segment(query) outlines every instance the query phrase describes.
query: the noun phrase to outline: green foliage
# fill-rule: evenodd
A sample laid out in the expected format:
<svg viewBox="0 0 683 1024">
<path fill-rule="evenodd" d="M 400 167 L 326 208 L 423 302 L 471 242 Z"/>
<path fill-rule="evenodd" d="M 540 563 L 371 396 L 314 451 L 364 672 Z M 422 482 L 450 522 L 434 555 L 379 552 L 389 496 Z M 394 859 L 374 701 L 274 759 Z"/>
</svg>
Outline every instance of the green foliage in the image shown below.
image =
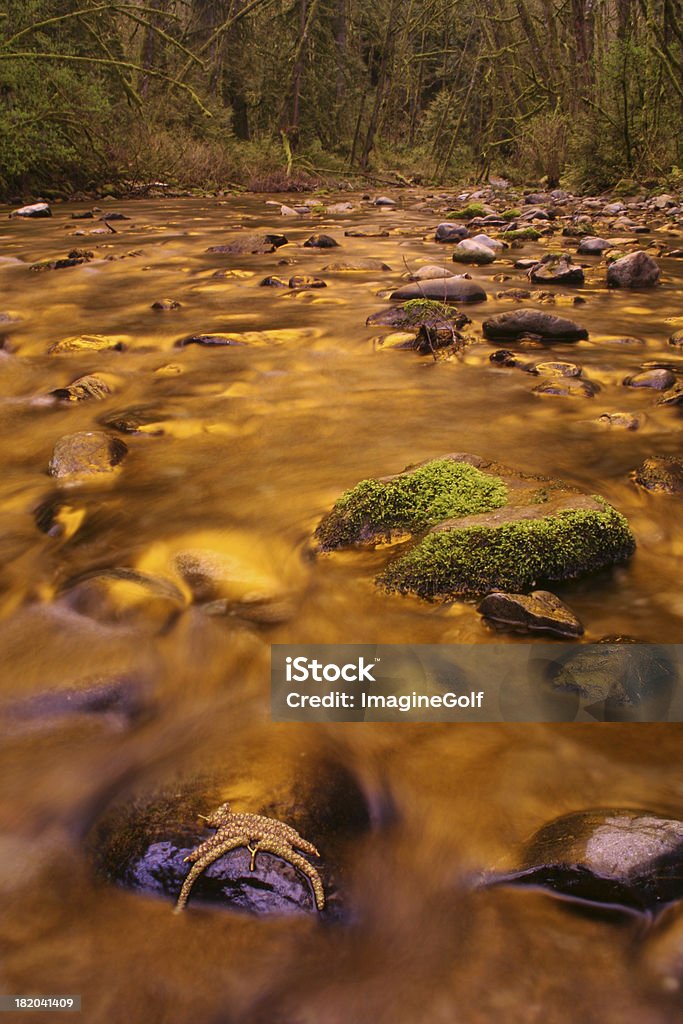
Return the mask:
<svg viewBox="0 0 683 1024">
<path fill-rule="evenodd" d="M 634 553 L 635 543 L 625 518 L 600 498 L 601 510 L 566 510 L 551 516 L 509 523 L 496 527 L 479 526 L 439 530 L 430 533 L 405 556 L 391 564 L 378 580 L 387 588 L 426 597 L 482 594 L 497 589 L 525 592 L 544 580 L 561 581 L 622 561 Z"/>
<path fill-rule="evenodd" d="M 426 321 L 439 320 L 449 321 L 459 314 L 457 308 L 448 303 L 429 299 L 419 298 L 404 301 L 402 309 L 407 315 L 408 319 L 417 323 L 422 323 Z"/>
<path fill-rule="evenodd" d="M 372 479 L 364 480 L 343 495 L 317 528 L 315 535 L 321 550 L 330 550 L 357 542 L 376 540 L 389 536 L 392 530 L 420 531 L 446 518 L 495 509 L 506 503 L 507 489 L 500 479 L 483 473 L 470 465 L 450 459 L 438 459 L 386 481 Z"/>
</svg>

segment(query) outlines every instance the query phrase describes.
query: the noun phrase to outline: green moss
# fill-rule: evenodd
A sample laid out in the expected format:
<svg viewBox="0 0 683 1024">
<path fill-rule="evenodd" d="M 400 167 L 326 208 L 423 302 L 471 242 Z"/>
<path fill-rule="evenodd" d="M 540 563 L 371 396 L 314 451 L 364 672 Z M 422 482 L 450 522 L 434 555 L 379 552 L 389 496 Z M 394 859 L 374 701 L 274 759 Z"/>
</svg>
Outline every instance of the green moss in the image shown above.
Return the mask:
<svg viewBox="0 0 683 1024">
<path fill-rule="evenodd" d="M 440 319 L 451 320 L 459 313 L 456 307 L 447 303 L 428 299 L 419 298 L 405 301 L 402 308 L 410 320 L 414 320 L 418 324 L 430 320 L 435 320 Z"/>
<path fill-rule="evenodd" d="M 482 203 L 471 203 L 463 209 L 458 211 L 449 211 L 446 215 L 446 219 L 470 219 L 486 215 L 486 211 Z"/>
<path fill-rule="evenodd" d="M 330 550 L 360 541 L 371 541 L 390 536 L 392 530 L 420 531 L 447 518 L 493 510 L 505 504 L 507 493 L 504 483 L 497 477 L 485 474 L 468 464 L 449 459 L 437 459 L 385 482 L 375 479 L 364 480 L 343 495 L 317 528 L 315 535 L 321 550 Z"/>
<path fill-rule="evenodd" d="M 389 589 L 415 593 L 423 597 L 482 594 L 496 588 L 517 592 L 527 591 L 542 580 L 565 580 L 625 559 L 633 553 L 635 544 L 626 519 L 599 497 L 601 508 L 568 510 L 534 520 L 522 520 L 494 527 L 478 526 L 432 532 L 406 555 L 392 564 L 378 580 Z"/>
<path fill-rule="evenodd" d="M 537 240 L 541 238 L 542 234 L 539 230 L 532 227 L 523 228 L 504 232 L 504 236 L 505 240 Z"/>
<path fill-rule="evenodd" d="M 505 211 L 500 214 L 501 219 L 510 221 L 515 219 L 521 216 L 521 210 L 517 208 L 512 208 Z"/>
</svg>

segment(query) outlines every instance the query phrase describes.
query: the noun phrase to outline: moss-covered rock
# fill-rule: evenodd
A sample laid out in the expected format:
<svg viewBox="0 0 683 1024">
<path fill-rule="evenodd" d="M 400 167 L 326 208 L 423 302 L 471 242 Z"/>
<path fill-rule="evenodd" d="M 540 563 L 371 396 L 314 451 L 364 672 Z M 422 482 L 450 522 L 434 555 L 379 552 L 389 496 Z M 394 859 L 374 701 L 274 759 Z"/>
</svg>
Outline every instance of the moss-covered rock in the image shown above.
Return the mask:
<svg viewBox="0 0 683 1024">
<path fill-rule="evenodd" d="M 381 480 L 365 480 L 343 496 L 317 528 L 316 537 L 320 550 L 330 550 L 358 542 L 377 542 L 402 533 L 423 533 L 417 544 L 389 565 L 377 580 L 385 588 L 426 598 L 482 595 L 497 589 L 522 593 L 545 581 L 561 581 L 580 576 L 628 559 L 636 547 L 626 519 L 602 498 L 585 494 L 559 480 L 525 474 L 471 455 L 456 454 L 437 459 L 399 475 Z"/>
<path fill-rule="evenodd" d="M 562 500 L 546 515 L 541 507 L 505 510 L 506 514 L 499 517 L 482 516 L 479 523 L 456 521 L 439 526 L 405 556 L 392 564 L 379 580 L 389 588 L 404 592 L 414 592 L 423 597 L 481 594 L 496 588 L 527 590 L 542 580 L 553 581 L 566 580 L 626 559 L 633 553 L 635 545 L 626 520 L 602 499 L 582 497 Z"/>
<path fill-rule="evenodd" d="M 422 464 L 411 470 L 388 478 L 364 480 L 343 495 L 319 525 L 315 534 L 320 550 L 327 551 L 355 543 L 372 542 L 389 539 L 394 532 L 418 532 L 449 517 L 492 510 L 505 504 L 507 492 L 505 485 L 498 477 L 482 473 L 476 467 L 451 456 Z"/>
</svg>

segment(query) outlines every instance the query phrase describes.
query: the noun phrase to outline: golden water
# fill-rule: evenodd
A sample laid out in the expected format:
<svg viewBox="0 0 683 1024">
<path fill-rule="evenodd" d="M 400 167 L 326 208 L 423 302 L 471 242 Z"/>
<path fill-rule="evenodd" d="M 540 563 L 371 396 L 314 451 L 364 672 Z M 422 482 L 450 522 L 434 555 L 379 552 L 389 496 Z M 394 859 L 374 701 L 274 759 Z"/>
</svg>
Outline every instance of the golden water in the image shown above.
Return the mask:
<svg viewBox="0 0 683 1024">
<path fill-rule="evenodd" d="M 427 262 L 449 266 L 450 248 L 422 240 L 442 218 L 410 196 L 402 209 L 291 221 L 253 197 L 219 203 L 195 200 L 117 203 L 133 220 L 113 223 L 117 234 L 71 237 L 102 226 L 98 221 L 71 221 L 64 205 L 47 221 L 3 221 L 0 231 L 0 308 L 20 317 L 0 355 L 0 639 L 0 699 L 6 708 L 29 696 L 115 679 L 134 679 L 149 710 L 133 727 L 114 713 L 8 724 L 0 760 L 1 991 L 84 993 L 83 1021 L 321 1024 L 577 1021 L 662 1022 L 677 1019 L 676 978 L 651 953 L 636 924 L 580 915 L 530 890 L 470 893 L 471 874 L 512 861 L 520 842 L 558 813 L 602 805 L 644 806 L 683 817 L 680 726 L 273 726 L 268 717 L 270 643 L 519 642 L 488 631 L 472 604 L 434 605 L 380 593 L 371 582 L 382 553 L 309 558 L 310 531 L 340 492 L 366 476 L 384 475 L 445 452 L 471 452 L 601 493 L 629 518 L 639 549 L 629 565 L 557 589 L 586 625 L 586 640 L 617 634 L 657 642 L 683 642 L 681 499 L 638 492 L 628 475 L 647 455 L 679 453 L 682 419 L 676 408 L 656 408 L 652 391 L 622 388 L 621 380 L 647 360 L 683 365 L 666 338 L 682 322 L 683 264 L 662 259 L 663 285 L 650 293 L 607 292 L 597 268 L 582 290 L 586 305 L 545 307 L 586 325 L 591 341 L 555 348 L 553 355 L 578 362 L 602 390 L 594 399 L 541 398 L 530 393 L 539 378 L 489 364 L 490 345 L 474 345 L 462 357 L 438 361 L 376 346 L 384 330 L 364 325 L 407 271 Z M 108 885 L 93 874 L 85 835 L 112 802 L 227 763 L 245 779 L 236 799 L 248 811 L 284 777 L 305 790 L 324 759 L 344 764 L 358 780 L 372 809 L 390 793 L 398 824 L 377 829 L 348 853 L 350 924 L 324 926 L 314 919 L 258 920 L 207 909 L 173 918 L 170 904 Z M 129 456 L 104 482 L 56 486 L 46 470 L 56 440 L 119 411 L 145 406 L 155 410 L 149 430 L 125 436 Z M 168 568 L 176 551 L 209 549 L 232 566 L 236 582 L 220 593 L 234 611 L 255 592 L 273 601 L 273 622 L 239 614 L 207 615 Z M 74 601 L 72 583 L 90 572 L 131 567 L 178 584 L 186 605 L 176 619 L 123 583 L 103 604 Z M 257 286 L 265 275 L 316 274 L 329 262 L 379 256 L 392 272 L 324 273 L 328 288 L 301 292 Z M 268 256 L 227 257 L 204 251 L 240 230 L 285 232 L 291 243 Z M 489 302 L 466 309 L 475 322 L 514 303 L 492 297 L 501 289 L 525 284 L 505 259 L 471 274 L 486 285 Z M 103 402 L 46 402 L 49 392 L 90 371 L 111 375 L 116 391 Z M 78 334 L 120 335 L 127 350 L 88 355 L 48 355 L 56 340 Z M 33 511 L 58 493 L 69 501 L 71 526 L 60 539 L 37 530 Z M 29 263 L 62 255 L 75 246 L 126 258 L 37 274 Z M 213 331 L 240 334 L 249 345 L 225 349 L 173 346 L 187 334 Z M 593 422 L 604 411 L 643 412 L 646 422 L 637 432 L 601 428 Z M 333 251 L 298 247 L 314 231 L 328 231 L 343 244 Z M 344 238 L 348 228 L 390 229 L 387 238 Z M 167 296 L 183 304 L 177 311 L 155 312 L 150 304 Z M 646 340 L 642 349 L 609 344 L 625 334 Z"/>
</svg>

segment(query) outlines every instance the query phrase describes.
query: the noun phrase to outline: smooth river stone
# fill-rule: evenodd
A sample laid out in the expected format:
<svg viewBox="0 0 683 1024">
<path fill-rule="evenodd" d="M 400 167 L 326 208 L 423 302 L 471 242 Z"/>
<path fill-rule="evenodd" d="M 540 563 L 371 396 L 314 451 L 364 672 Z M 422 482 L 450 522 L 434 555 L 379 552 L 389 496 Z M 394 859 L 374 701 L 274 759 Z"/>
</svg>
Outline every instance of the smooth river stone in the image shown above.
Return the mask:
<svg viewBox="0 0 683 1024">
<path fill-rule="evenodd" d="M 87 431 L 65 435 L 57 441 L 48 468 L 49 475 L 59 478 L 77 475 L 93 475 L 112 472 L 127 454 L 128 449 L 124 442 L 119 439 L 101 431 Z"/>
<path fill-rule="evenodd" d="M 498 592 L 487 595 L 476 610 L 494 624 L 514 632 L 544 632 L 566 638 L 573 638 L 582 635 L 584 631 L 582 624 L 570 608 L 551 592 L 545 591 L 535 591 L 528 595 Z"/>
<path fill-rule="evenodd" d="M 452 277 L 441 280 L 430 280 L 406 285 L 391 293 L 390 297 L 391 301 L 402 301 L 422 298 L 440 301 L 461 302 L 471 303 L 485 301 L 487 297 L 482 287 L 474 282 L 461 277 Z"/>
<path fill-rule="evenodd" d="M 572 321 L 537 309 L 521 309 L 513 311 L 500 313 L 483 322 L 484 337 L 491 341 L 514 340 L 531 337 L 550 342 L 573 342 L 588 338 L 588 331 Z"/>
<path fill-rule="evenodd" d="M 649 369 L 627 377 L 623 381 L 623 385 L 634 388 L 646 388 L 663 391 L 667 390 L 672 387 L 676 382 L 676 376 L 671 370 L 663 368 L 658 368 L 654 369 Z"/>
</svg>

